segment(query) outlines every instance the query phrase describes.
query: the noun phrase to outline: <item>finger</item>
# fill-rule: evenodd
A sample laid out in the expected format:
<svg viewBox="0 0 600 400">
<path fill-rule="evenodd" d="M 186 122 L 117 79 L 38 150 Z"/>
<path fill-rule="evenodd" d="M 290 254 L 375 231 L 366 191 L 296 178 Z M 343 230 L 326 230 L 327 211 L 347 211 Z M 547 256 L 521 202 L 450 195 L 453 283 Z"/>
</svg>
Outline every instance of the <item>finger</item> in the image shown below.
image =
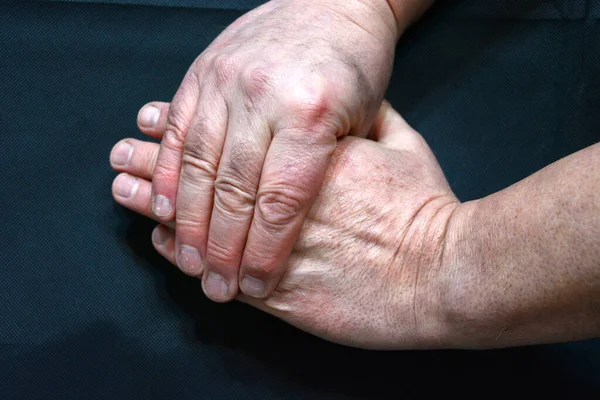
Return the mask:
<svg viewBox="0 0 600 400">
<path fill-rule="evenodd" d="M 188 129 L 198 103 L 200 89 L 194 63 L 186 75 L 169 108 L 165 133 L 162 138 L 160 151 L 157 159 L 152 187 L 152 209 L 155 216 L 162 222 L 171 221 L 174 217 L 176 195 L 180 176 L 182 152 Z"/>
<path fill-rule="evenodd" d="M 117 143 L 113 148 L 110 155 L 111 166 L 117 171 L 122 172 L 126 172 L 134 176 L 149 180 L 152 179 L 157 157 L 159 150 L 159 145 L 155 143 L 141 141 L 134 139 L 124 139 Z"/>
<path fill-rule="evenodd" d="M 271 138 L 270 128 L 264 120 L 231 113 L 229 120 L 228 131 L 214 186 L 214 201 L 206 250 L 206 260 L 203 283 L 204 290 L 207 296 L 215 301 L 227 301 L 234 298 L 238 289 L 238 273 L 254 211 L 254 203 L 264 161 Z"/>
<path fill-rule="evenodd" d="M 379 111 L 378 115 L 371 132 L 371 138 L 380 144 L 394 151 L 398 151 L 413 155 L 430 167 L 432 171 L 437 170 L 438 184 L 444 187 L 447 187 L 447 180 L 433 152 L 423 137 L 406 122 L 392 107 L 387 101 L 384 101 Z"/>
<path fill-rule="evenodd" d="M 150 102 L 143 106 L 138 112 L 137 121 L 138 127 L 142 133 L 157 139 L 161 139 L 166 129 L 168 112 L 169 112 L 170 103 L 160 102 Z"/>
<path fill-rule="evenodd" d="M 423 146 L 428 147 L 421 135 L 416 131 L 402 118 L 398 112 L 394 110 L 390 103 L 384 100 L 381 106 L 371 131 L 370 138 L 391 149 L 397 150 L 416 151 L 418 152 L 423 150 Z"/>
<path fill-rule="evenodd" d="M 177 212 L 176 253 L 178 265 L 183 272 L 193 276 L 199 276 L 203 269 L 202 259 L 206 254 L 206 249 L 214 192 L 214 184 L 227 129 L 227 107 L 224 100 L 215 92 L 214 94 L 204 93 L 189 131 L 183 150 L 181 174 L 177 195 Z"/>
<path fill-rule="evenodd" d="M 151 209 L 151 183 L 148 181 L 131 175 L 126 173 L 122 173 L 117 176 L 113 182 L 112 189 L 113 196 L 116 202 L 129 209 L 137 213 L 150 218 L 155 219 Z M 169 221 L 168 225 L 174 228 L 174 223 Z"/>
<path fill-rule="evenodd" d="M 174 230 L 164 225 L 159 225 L 152 231 L 152 241 L 153 245 L 158 252 L 169 261 L 176 266 L 175 254 L 174 250 L 175 234 Z"/>
<path fill-rule="evenodd" d="M 332 154 L 336 145 L 336 135 L 327 128 L 307 125 L 311 130 L 297 128 L 276 132 L 266 157 L 257 194 L 253 220 L 250 229 L 240 269 L 240 288 L 246 295 L 263 299 L 273 291 L 285 269 L 286 262 L 291 252 L 305 218 L 321 186 Z"/>
</svg>

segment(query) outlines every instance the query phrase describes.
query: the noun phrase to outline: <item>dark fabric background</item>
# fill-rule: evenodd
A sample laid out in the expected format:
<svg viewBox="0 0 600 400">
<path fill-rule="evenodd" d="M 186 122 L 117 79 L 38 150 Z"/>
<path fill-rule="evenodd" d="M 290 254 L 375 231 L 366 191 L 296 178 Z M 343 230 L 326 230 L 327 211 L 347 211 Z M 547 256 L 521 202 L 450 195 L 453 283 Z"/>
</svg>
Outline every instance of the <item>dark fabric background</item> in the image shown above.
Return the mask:
<svg viewBox="0 0 600 400">
<path fill-rule="evenodd" d="M 421 395 L 479 395 L 566 394 L 597 398 L 600 382 L 600 342 L 596 341 L 489 351 L 370 352 L 340 347 L 312 337 L 242 304 L 215 305 L 203 298 L 198 282 L 178 272 L 155 253 L 150 244 L 151 223 L 112 203 L 110 188 L 114 175 L 107 160 L 112 144 L 124 137 L 139 137 L 135 123 L 138 108 L 149 100 L 170 100 L 190 63 L 230 22 L 260 1 L 127 0 L 81 1 L 0 1 L 0 394 L 0 399 L 229 399 L 340 399 L 411 398 Z M 443 1 L 399 43 L 395 70 L 388 98 L 430 142 L 458 196 L 464 200 L 480 197 L 510 185 L 551 162 L 598 141 L 600 120 L 600 1 L 489 1 Z"/>
</svg>

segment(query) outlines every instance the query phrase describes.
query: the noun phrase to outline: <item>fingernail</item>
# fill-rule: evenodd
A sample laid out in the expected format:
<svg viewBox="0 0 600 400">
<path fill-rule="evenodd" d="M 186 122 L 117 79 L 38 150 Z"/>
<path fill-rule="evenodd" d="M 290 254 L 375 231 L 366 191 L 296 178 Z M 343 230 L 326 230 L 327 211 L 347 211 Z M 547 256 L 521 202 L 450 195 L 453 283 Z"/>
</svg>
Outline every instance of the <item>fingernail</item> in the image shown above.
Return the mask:
<svg viewBox="0 0 600 400">
<path fill-rule="evenodd" d="M 243 278 L 240 284 L 240 288 L 245 294 L 256 298 L 260 298 L 264 297 L 265 288 L 265 284 L 263 281 L 248 275 Z"/>
<path fill-rule="evenodd" d="M 152 235 L 152 239 L 155 244 L 160 246 L 166 243 L 170 236 L 168 232 L 163 228 L 159 226 L 155 228 Z"/>
<path fill-rule="evenodd" d="M 138 121 L 140 125 L 149 128 L 151 128 L 155 126 L 160 116 L 160 110 L 153 106 L 145 106 L 139 111 Z"/>
<path fill-rule="evenodd" d="M 207 296 L 215 300 L 219 300 L 228 297 L 229 291 L 228 286 L 225 280 L 219 275 L 213 272 L 209 272 L 205 284 L 205 292 Z"/>
<path fill-rule="evenodd" d="M 153 213 L 158 217 L 166 217 L 170 215 L 172 210 L 172 206 L 170 201 L 165 196 L 159 195 L 155 197 L 153 204 Z"/>
<path fill-rule="evenodd" d="M 126 142 L 119 142 L 113 150 L 111 154 L 111 163 L 116 166 L 125 166 L 128 164 L 133 152 L 134 148 L 130 143 Z"/>
<path fill-rule="evenodd" d="M 115 181 L 114 186 L 115 194 L 120 197 L 125 198 L 129 198 L 134 196 L 136 192 L 139 185 L 138 180 L 126 174 L 122 174 L 117 177 Z"/>
<path fill-rule="evenodd" d="M 201 260 L 199 251 L 195 248 L 187 245 L 181 245 L 177 261 L 179 268 L 184 272 L 188 274 L 196 274 L 199 272 L 201 265 Z"/>
</svg>

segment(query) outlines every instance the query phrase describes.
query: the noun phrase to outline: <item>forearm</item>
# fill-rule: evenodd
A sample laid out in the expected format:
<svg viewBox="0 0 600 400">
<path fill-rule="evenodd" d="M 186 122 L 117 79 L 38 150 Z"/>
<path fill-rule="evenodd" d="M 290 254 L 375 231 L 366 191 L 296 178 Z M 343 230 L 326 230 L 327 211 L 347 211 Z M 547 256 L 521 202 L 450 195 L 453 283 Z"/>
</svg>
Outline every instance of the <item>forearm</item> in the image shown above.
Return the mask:
<svg viewBox="0 0 600 400">
<path fill-rule="evenodd" d="M 449 226 L 445 250 L 445 260 L 451 273 L 446 283 L 448 322 L 455 331 L 458 347 L 492 347 L 582 339 L 600 336 L 600 144 L 596 144 L 557 162 L 509 188 L 480 200 L 461 205 L 453 217 Z"/>
</svg>

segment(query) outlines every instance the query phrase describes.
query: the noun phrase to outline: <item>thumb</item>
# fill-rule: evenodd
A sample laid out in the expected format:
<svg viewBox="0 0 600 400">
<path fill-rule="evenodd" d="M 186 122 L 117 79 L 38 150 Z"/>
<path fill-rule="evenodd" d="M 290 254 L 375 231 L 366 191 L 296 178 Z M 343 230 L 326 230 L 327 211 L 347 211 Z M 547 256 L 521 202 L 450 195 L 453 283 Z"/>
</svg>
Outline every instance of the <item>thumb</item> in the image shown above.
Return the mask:
<svg viewBox="0 0 600 400">
<path fill-rule="evenodd" d="M 369 136 L 373 140 L 391 149 L 418 152 L 423 151 L 423 146 L 428 147 L 421 135 L 410 126 L 391 105 L 388 101 L 384 100 L 381 106 Z"/>
</svg>

